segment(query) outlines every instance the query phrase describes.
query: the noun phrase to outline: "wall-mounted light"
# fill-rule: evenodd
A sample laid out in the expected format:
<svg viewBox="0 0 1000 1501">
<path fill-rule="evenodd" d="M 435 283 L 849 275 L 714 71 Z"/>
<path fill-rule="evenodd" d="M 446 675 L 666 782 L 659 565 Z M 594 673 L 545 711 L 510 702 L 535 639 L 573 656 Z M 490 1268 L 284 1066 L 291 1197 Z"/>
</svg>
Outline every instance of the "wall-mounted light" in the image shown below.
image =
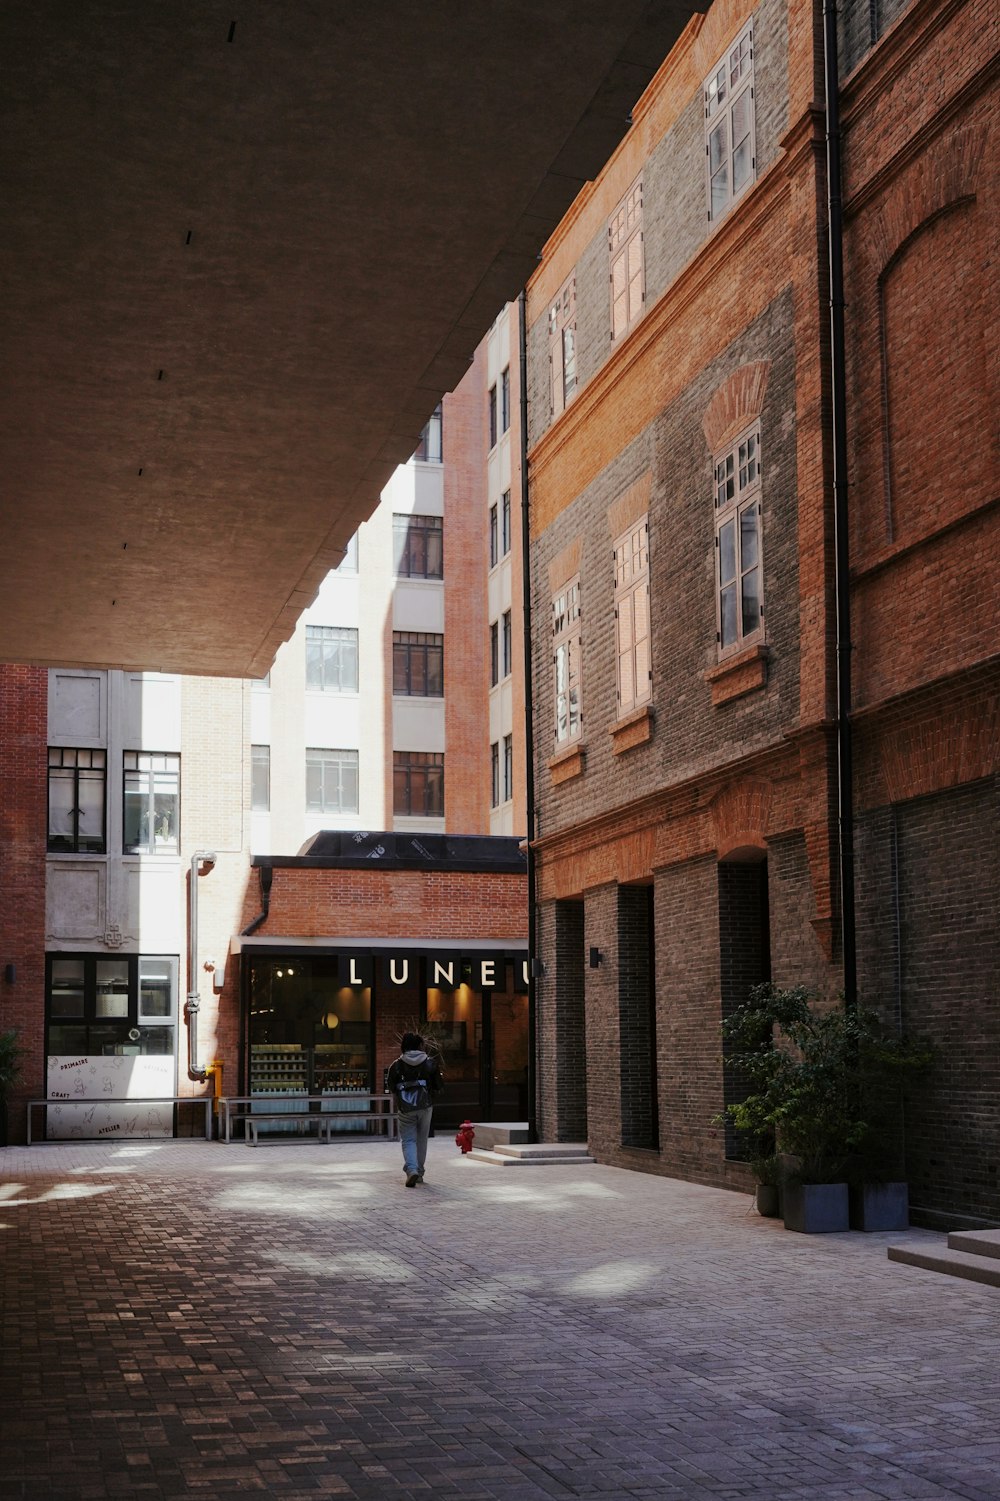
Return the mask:
<svg viewBox="0 0 1000 1501">
<path fill-rule="evenodd" d="M 339 1026 L 340 1020 L 338 1015 L 333 1012 L 328 1012 L 325 1017 L 325 1025 L 327 1029 L 333 1031 Z"/>
<path fill-rule="evenodd" d="M 590 947 L 589 952 L 589 964 L 590 968 L 595 969 L 601 965 L 603 958 L 602 954 L 598 947 Z"/>
</svg>

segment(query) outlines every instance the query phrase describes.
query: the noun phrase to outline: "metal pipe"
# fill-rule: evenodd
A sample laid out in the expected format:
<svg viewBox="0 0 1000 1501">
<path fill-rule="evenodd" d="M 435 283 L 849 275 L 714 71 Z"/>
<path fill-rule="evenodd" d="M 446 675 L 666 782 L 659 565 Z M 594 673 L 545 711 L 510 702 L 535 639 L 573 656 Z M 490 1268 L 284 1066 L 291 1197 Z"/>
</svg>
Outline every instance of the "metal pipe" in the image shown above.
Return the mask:
<svg viewBox="0 0 1000 1501">
<path fill-rule="evenodd" d="M 198 957 L 198 879 L 200 874 L 209 872 L 217 862 L 215 852 L 199 851 L 192 856 L 189 881 L 188 900 L 188 989 L 186 1001 L 185 1014 L 188 1029 L 188 1074 L 191 1079 L 204 1082 L 209 1076 L 209 1071 L 198 1064 L 197 1024 L 200 1004 Z"/>
<path fill-rule="evenodd" d="M 844 1004 L 849 1012 L 857 1007 L 857 977 L 853 822 L 853 782 L 851 716 L 851 654 L 850 575 L 844 311 L 843 224 L 836 0 L 824 0 L 823 12 L 830 320 L 830 373 L 835 560 L 839 853 Z"/>
<path fill-rule="evenodd" d="M 257 917 L 242 931 L 240 936 L 251 936 L 266 920 L 269 914 L 270 896 L 273 877 L 273 866 L 258 866 L 258 872 L 261 895 L 261 910 Z"/>
<path fill-rule="evenodd" d="M 526 854 L 528 922 L 528 1071 L 529 1124 L 532 1137 L 537 1136 L 536 1077 L 536 973 L 538 969 L 537 948 L 535 844 L 535 808 L 531 621 L 530 532 L 529 516 L 526 295 L 522 289 L 518 299 L 519 362 L 520 396 L 519 408 L 520 425 L 522 593 L 524 699 L 524 737 L 526 804 Z"/>
</svg>

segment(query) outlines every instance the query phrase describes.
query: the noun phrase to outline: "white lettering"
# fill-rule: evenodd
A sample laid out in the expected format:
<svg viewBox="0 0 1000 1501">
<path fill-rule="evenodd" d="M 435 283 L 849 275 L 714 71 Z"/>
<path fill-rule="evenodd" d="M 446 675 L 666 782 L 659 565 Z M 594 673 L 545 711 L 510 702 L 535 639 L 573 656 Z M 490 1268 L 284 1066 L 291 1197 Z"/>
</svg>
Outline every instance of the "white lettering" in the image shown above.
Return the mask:
<svg viewBox="0 0 1000 1501">
<path fill-rule="evenodd" d="M 399 961 L 402 967 L 402 975 L 397 975 L 397 960 L 390 958 L 390 979 L 393 984 L 400 985 L 404 985 L 408 983 L 409 973 L 409 961 L 405 960 Z"/>
<path fill-rule="evenodd" d="M 454 973 L 455 965 L 453 960 L 446 965 L 435 960 L 433 963 L 433 974 L 432 987 L 437 987 L 443 977 L 445 981 L 449 986 L 454 986 Z"/>
<path fill-rule="evenodd" d="M 480 965 L 481 973 L 481 977 L 480 981 L 482 989 L 490 989 L 494 988 L 496 984 L 495 975 L 496 964 L 494 960 L 482 960 Z"/>
<path fill-rule="evenodd" d="M 362 977 L 358 972 L 356 959 L 352 957 L 350 960 L 350 974 L 349 985 L 362 985 L 363 981 Z"/>
<path fill-rule="evenodd" d="M 528 987 L 530 978 L 529 971 L 529 960 L 525 958 L 522 962 L 522 969 L 523 983 Z"/>
</svg>

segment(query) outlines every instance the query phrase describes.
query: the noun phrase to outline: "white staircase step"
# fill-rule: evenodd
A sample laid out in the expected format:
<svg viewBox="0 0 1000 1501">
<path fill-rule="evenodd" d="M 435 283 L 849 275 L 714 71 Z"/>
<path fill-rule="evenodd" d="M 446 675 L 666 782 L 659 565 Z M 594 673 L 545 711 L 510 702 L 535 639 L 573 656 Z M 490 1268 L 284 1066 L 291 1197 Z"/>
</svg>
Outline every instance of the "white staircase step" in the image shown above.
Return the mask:
<svg viewBox="0 0 1000 1501">
<path fill-rule="evenodd" d="M 963 1231 L 951 1231 L 948 1236 L 948 1245 L 949 1249 L 994 1259 L 1000 1258 L 1000 1229 Z"/>
<path fill-rule="evenodd" d="M 497 1145 L 495 1150 L 506 1155 L 511 1155 L 523 1159 L 553 1159 L 574 1160 L 581 1159 L 590 1160 L 587 1144 L 565 1143 L 544 1143 L 530 1144 L 506 1143 Z"/>
<path fill-rule="evenodd" d="M 475 1147 L 467 1156 L 473 1160 L 504 1167 L 547 1166 L 574 1166 L 580 1164 L 593 1164 L 595 1160 L 588 1154 L 585 1146 L 573 1145 L 567 1149 L 558 1144 L 526 1146 L 516 1145 L 498 1146 L 495 1150 Z"/>
<path fill-rule="evenodd" d="M 1000 1288 L 1000 1261 L 993 1251 L 983 1256 L 949 1248 L 921 1248 L 902 1245 L 888 1248 L 888 1258 L 892 1261 L 946 1274 Z M 984 1232 L 967 1232 L 972 1235 Z"/>
</svg>

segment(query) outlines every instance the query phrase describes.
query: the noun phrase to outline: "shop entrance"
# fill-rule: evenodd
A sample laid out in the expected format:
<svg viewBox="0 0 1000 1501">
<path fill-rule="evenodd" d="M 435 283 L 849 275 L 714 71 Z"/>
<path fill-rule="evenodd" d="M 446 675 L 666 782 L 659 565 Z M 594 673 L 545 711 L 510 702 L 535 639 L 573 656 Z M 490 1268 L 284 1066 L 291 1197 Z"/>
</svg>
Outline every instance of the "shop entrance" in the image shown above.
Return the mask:
<svg viewBox="0 0 1000 1501">
<path fill-rule="evenodd" d="M 529 1118 L 529 1036 L 527 995 L 516 993 L 508 983 L 508 988 L 480 993 L 463 984 L 451 991 L 427 989 L 424 1025 L 425 1038 L 440 1051 L 446 1087 L 435 1108 L 435 1123 L 441 1126 L 459 1125 L 464 1119 L 522 1121 Z"/>
</svg>

